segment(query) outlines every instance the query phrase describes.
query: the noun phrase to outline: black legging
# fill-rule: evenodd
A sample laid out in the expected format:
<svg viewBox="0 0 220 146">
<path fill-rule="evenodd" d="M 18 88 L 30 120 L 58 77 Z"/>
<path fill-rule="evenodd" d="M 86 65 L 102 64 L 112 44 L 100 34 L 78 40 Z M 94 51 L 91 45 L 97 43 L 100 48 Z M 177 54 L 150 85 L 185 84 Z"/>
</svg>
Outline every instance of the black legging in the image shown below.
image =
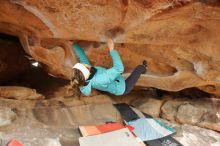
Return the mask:
<svg viewBox="0 0 220 146">
<path fill-rule="evenodd" d="M 146 71 L 146 67 L 143 65 L 138 65 L 133 71 L 130 75 L 125 81 L 126 85 L 126 87 L 125 91 L 123 95 L 127 94 L 133 89 L 141 74 L 144 74 Z"/>
</svg>

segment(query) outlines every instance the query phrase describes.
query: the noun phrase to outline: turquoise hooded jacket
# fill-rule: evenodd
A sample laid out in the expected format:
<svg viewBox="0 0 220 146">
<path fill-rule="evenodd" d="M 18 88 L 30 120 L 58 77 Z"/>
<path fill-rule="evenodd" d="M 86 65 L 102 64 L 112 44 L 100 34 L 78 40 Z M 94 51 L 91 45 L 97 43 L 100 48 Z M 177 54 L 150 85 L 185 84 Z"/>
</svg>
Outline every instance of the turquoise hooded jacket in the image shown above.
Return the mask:
<svg viewBox="0 0 220 146">
<path fill-rule="evenodd" d="M 124 71 L 124 67 L 118 52 L 116 51 L 118 50 L 112 50 L 110 53 L 111 56 L 113 61 L 113 67 L 108 69 L 98 66 L 94 67 L 98 70 L 97 71 L 93 77 L 92 79 L 86 81 L 87 83 L 87 85 L 86 86 L 82 86 L 81 85 L 80 90 L 84 95 L 89 96 L 90 96 L 92 88 L 94 88 L 98 90 L 105 91 L 115 95 L 122 95 L 125 91 L 125 81 L 122 75 L 122 74 Z M 80 63 L 85 64 L 92 66 L 89 61 L 85 53 L 81 47 L 77 44 L 75 44 L 74 43 L 73 48 L 77 56 L 79 57 Z"/>
</svg>

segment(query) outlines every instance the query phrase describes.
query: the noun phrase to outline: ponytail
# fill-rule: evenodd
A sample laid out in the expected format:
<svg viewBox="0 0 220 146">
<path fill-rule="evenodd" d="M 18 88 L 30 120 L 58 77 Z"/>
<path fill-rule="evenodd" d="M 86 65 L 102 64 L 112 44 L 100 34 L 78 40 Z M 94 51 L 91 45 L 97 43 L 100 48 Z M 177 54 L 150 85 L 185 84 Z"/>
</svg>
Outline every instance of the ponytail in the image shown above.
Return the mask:
<svg viewBox="0 0 220 146">
<path fill-rule="evenodd" d="M 75 68 L 73 68 L 73 76 L 70 81 L 70 85 L 73 87 L 80 86 L 84 86 L 85 84 L 85 79 L 82 72 L 79 70 Z"/>
</svg>

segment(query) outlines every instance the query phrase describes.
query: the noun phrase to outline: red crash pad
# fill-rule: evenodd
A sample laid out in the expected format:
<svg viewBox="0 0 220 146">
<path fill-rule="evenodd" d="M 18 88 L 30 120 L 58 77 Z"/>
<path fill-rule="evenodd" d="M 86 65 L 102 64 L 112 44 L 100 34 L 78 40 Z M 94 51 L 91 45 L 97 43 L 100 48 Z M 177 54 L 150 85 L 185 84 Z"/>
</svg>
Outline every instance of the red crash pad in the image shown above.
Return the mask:
<svg viewBox="0 0 220 146">
<path fill-rule="evenodd" d="M 25 146 L 18 141 L 19 140 L 13 139 L 12 139 L 8 145 L 9 146 Z"/>
</svg>

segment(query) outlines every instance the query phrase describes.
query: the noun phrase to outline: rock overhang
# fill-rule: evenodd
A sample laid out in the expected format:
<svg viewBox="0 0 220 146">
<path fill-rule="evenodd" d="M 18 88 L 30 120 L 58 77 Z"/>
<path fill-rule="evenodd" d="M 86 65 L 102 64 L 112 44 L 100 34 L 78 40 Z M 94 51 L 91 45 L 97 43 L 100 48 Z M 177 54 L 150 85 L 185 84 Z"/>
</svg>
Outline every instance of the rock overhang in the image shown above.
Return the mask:
<svg viewBox="0 0 220 146">
<path fill-rule="evenodd" d="M 18 37 L 26 53 L 38 61 L 42 63 L 47 72 L 57 77 L 68 79 L 71 77 L 71 67 L 77 60 L 75 55 L 68 40 L 81 40 L 88 41 L 105 42 L 108 36 L 114 36 L 117 48 L 122 57 L 126 70 L 125 77 L 137 65 L 145 58 L 149 63 L 149 72 L 141 77 L 138 85 L 144 87 L 153 87 L 170 91 L 178 91 L 186 88 L 197 87 L 207 92 L 219 95 L 219 63 L 219 59 L 220 50 L 219 46 L 220 38 L 219 34 L 220 30 L 219 25 L 220 15 L 219 2 L 214 0 L 201 1 L 189 0 L 164 0 L 160 1 L 124 0 L 102 1 L 98 0 L 92 1 L 88 0 L 82 1 L 73 1 L 67 0 L 59 1 L 49 0 L 45 1 L 41 0 L 9 0 L 1 2 L 0 10 L 0 32 L 13 35 Z M 109 67 L 112 65 L 105 46 L 100 45 L 98 49 L 93 49 L 95 45 L 89 45 L 85 48 L 89 57 L 94 64 Z M 99 60 L 106 60 L 105 62 Z"/>
</svg>

